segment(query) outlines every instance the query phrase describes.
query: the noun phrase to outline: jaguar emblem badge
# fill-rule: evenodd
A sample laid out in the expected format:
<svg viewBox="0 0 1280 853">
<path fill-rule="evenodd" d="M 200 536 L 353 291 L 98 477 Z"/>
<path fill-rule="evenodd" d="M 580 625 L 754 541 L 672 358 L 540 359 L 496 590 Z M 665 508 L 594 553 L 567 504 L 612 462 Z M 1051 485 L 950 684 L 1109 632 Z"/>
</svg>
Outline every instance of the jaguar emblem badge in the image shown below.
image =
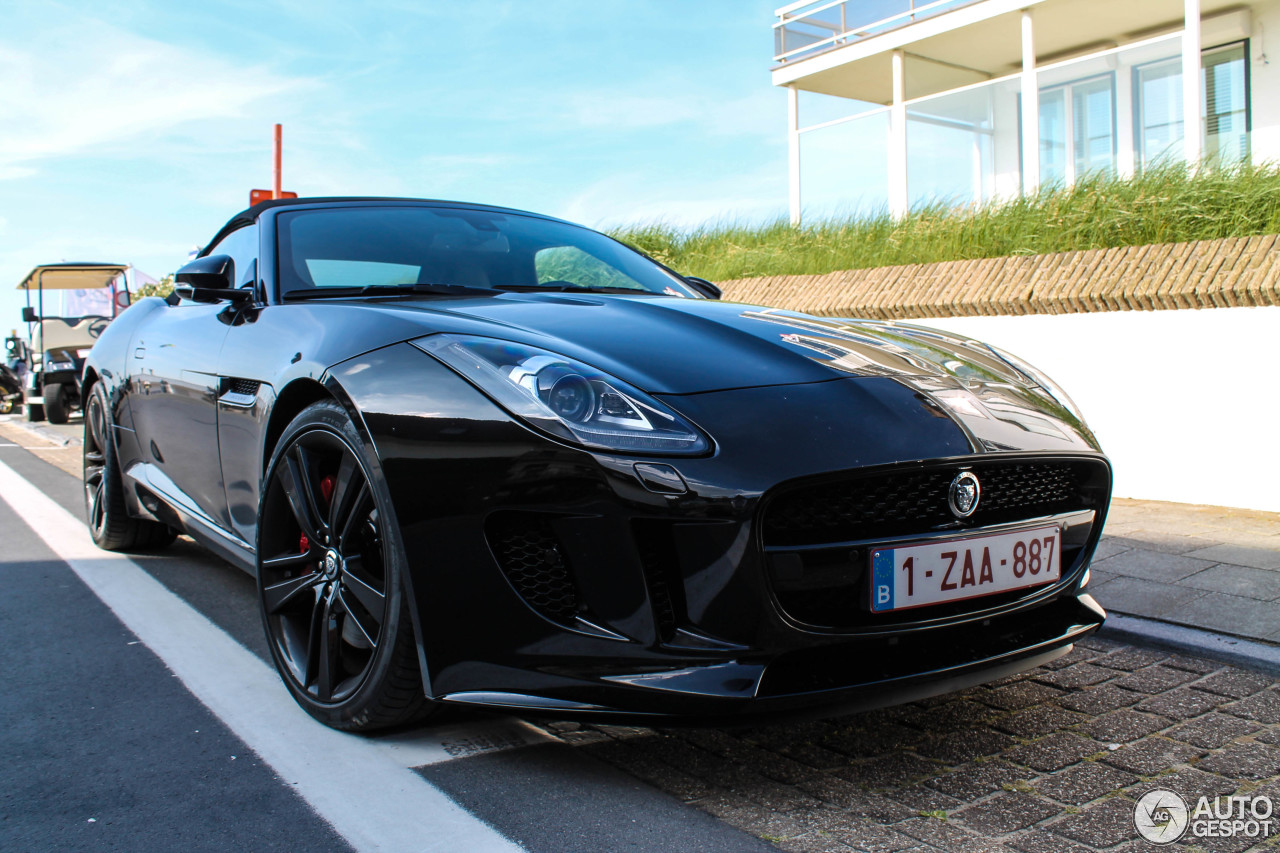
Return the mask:
<svg viewBox="0 0 1280 853">
<path fill-rule="evenodd" d="M 948 492 L 948 505 L 953 515 L 959 519 L 967 518 L 972 515 L 978 505 L 980 497 L 980 484 L 978 479 L 972 472 L 962 471 L 951 482 Z"/>
</svg>

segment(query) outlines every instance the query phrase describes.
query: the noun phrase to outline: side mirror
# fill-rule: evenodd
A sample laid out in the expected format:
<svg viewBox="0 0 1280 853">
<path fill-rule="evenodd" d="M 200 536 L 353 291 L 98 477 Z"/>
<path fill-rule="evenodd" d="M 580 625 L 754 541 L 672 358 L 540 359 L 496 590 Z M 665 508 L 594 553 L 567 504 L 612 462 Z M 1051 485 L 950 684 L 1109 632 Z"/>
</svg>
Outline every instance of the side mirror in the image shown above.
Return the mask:
<svg viewBox="0 0 1280 853">
<path fill-rule="evenodd" d="M 196 259 L 179 269 L 175 275 L 174 292 L 182 298 L 198 302 L 213 303 L 221 301 L 241 302 L 250 299 L 253 295 L 251 291 L 235 289 L 234 284 L 234 260 L 228 255 L 213 255 Z"/>
<path fill-rule="evenodd" d="M 33 323 L 38 322 L 38 317 L 34 308 L 30 306 L 25 306 L 22 310 L 22 321 L 26 323 Z"/>
<path fill-rule="evenodd" d="M 706 297 L 712 299 L 721 299 L 723 294 L 722 290 L 718 286 L 707 280 L 695 277 L 685 276 L 684 281 L 694 289 Z"/>
</svg>

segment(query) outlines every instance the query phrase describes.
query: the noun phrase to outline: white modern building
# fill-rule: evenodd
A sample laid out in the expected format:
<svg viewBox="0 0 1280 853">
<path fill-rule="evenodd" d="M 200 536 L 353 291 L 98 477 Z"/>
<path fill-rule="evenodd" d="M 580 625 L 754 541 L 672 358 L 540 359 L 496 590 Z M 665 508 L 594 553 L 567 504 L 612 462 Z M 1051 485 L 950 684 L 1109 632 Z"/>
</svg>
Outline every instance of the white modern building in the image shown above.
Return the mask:
<svg viewBox="0 0 1280 853">
<path fill-rule="evenodd" d="M 1129 176 L 1160 162 L 1214 163 L 1280 161 L 1280 45 L 1274 66 L 1267 55 L 1271 39 L 1280 39 L 1280 0 L 835 0 L 793 3 L 776 10 L 774 84 L 789 89 L 790 216 L 888 210 L 897 216 L 922 203 L 966 204 L 1010 197 L 1098 172 Z M 1197 117 L 1189 133 L 1183 116 Z"/>
</svg>

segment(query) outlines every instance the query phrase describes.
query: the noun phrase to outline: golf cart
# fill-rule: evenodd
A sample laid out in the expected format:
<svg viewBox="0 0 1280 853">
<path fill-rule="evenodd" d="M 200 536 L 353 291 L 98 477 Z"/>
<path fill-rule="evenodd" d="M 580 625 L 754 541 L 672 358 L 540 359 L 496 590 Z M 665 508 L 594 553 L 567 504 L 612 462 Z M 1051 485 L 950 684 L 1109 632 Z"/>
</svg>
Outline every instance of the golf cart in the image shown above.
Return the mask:
<svg viewBox="0 0 1280 853">
<path fill-rule="evenodd" d="M 61 263 L 36 266 L 17 287 L 26 291 L 27 303 L 23 310 L 23 321 L 27 323 L 30 343 L 25 381 L 25 408 L 28 422 L 47 419 L 54 424 L 66 424 L 71 412 L 80 409 L 80 382 L 85 356 L 111 320 L 130 304 L 126 272 L 129 265 L 84 263 Z M 75 295 L 82 304 L 88 301 L 97 312 L 67 317 L 45 316 L 43 292 L 47 290 L 78 291 Z M 117 293 L 116 280 L 124 281 L 123 289 Z M 37 295 L 37 306 L 31 306 L 33 289 Z"/>
</svg>

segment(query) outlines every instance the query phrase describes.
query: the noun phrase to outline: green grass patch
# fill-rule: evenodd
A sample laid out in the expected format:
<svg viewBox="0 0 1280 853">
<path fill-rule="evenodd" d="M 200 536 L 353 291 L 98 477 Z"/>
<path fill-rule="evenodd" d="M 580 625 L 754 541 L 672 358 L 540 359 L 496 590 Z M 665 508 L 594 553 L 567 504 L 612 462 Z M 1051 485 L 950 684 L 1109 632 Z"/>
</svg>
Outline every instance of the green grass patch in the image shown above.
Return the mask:
<svg viewBox="0 0 1280 853">
<path fill-rule="evenodd" d="M 655 222 L 612 230 L 612 236 L 638 248 L 680 272 L 715 281 L 766 275 L 817 274 L 847 269 L 1163 243 L 1280 233 L 1280 169 L 1273 165 L 1203 170 L 1193 177 L 1177 165 L 1147 170 L 1142 176 L 1128 180 L 1100 177 L 1081 180 L 1068 189 L 1047 189 L 1034 196 L 980 206 L 956 207 L 941 203 L 916 210 L 899 222 L 886 213 L 809 223 L 797 228 L 781 219 L 757 226 L 721 221 L 686 230 Z"/>
</svg>

